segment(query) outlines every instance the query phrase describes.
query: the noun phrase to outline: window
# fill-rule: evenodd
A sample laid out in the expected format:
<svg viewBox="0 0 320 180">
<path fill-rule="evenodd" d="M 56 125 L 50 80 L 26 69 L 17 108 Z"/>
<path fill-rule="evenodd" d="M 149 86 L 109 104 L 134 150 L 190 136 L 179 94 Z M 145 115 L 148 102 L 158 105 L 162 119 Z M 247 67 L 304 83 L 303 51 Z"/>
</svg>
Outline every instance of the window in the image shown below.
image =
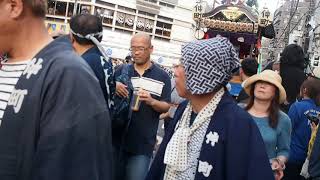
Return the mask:
<svg viewBox="0 0 320 180">
<path fill-rule="evenodd" d="M 167 3 L 161 2 L 159 2 L 159 5 L 164 7 L 173 8 L 171 9 L 175 8 L 175 6 Z"/>
<path fill-rule="evenodd" d="M 155 36 L 155 39 L 163 41 L 165 41 L 169 42 L 171 40 L 167 38 L 159 37 Z"/>
<path fill-rule="evenodd" d="M 120 12 L 118 12 L 117 15 L 116 22 L 116 26 L 123 27 L 131 29 L 133 29 L 134 21 L 135 17 L 132 15 Z"/>
<path fill-rule="evenodd" d="M 90 14 L 91 12 L 91 6 L 89 5 L 85 5 L 81 4 L 79 7 L 80 9 L 80 13 L 83 14 Z"/>
<path fill-rule="evenodd" d="M 58 22 L 62 22 L 63 24 L 64 20 L 64 19 L 53 18 L 47 17 L 46 16 L 46 21 Z"/>
<path fill-rule="evenodd" d="M 122 10 L 133 13 L 136 13 L 136 10 L 134 9 L 122 6 L 120 6 L 119 4 L 118 9 Z"/>
<path fill-rule="evenodd" d="M 145 1 L 153 3 L 157 3 L 157 0 L 143 0 Z"/>
<path fill-rule="evenodd" d="M 67 2 L 63 2 L 50 0 L 46 3 L 48 4 L 47 13 L 50 15 L 65 16 L 66 14 L 66 12 Z"/>
<path fill-rule="evenodd" d="M 165 22 L 160 22 L 158 21 L 156 25 L 156 34 L 159 35 L 163 36 L 170 37 L 171 35 L 172 24 L 164 23 Z"/>
<path fill-rule="evenodd" d="M 114 10 L 112 10 L 100 7 L 96 7 L 95 10 L 95 15 L 100 16 L 102 18 L 102 22 L 105 24 L 113 25 L 112 24 L 114 16 Z"/>
<path fill-rule="evenodd" d="M 114 8 L 115 6 L 115 4 L 110 3 L 99 0 L 96 0 L 96 3 L 102 5 Z"/>
<path fill-rule="evenodd" d="M 158 15 L 158 19 L 170 22 L 173 22 L 173 19 L 171 18 L 166 17 Z"/>
<path fill-rule="evenodd" d="M 55 15 L 55 13 L 56 1 L 50 0 L 47 2 L 47 14 L 51 15 Z"/>
<path fill-rule="evenodd" d="M 138 11 L 138 15 L 139 14 L 151 17 L 155 17 L 155 14 L 153 14 L 146 12 L 142 11 Z"/>
<path fill-rule="evenodd" d="M 73 16 L 74 7 L 74 3 L 69 3 L 69 5 L 67 15 L 69 17 Z"/>
<path fill-rule="evenodd" d="M 77 7 L 76 14 L 91 14 L 91 5 L 82 4 L 78 4 Z M 73 7 L 72 10 L 71 9 L 69 8 L 68 12 L 68 16 L 70 15 L 72 16 L 70 11 L 69 13 L 69 9 L 71 11 L 72 11 L 72 14 L 73 14 Z M 74 5 L 72 2 L 72 6 L 74 7 Z"/>
<path fill-rule="evenodd" d="M 55 15 L 64 16 L 65 16 L 66 12 L 67 2 L 62 2 L 56 1 L 56 8 Z"/>
</svg>

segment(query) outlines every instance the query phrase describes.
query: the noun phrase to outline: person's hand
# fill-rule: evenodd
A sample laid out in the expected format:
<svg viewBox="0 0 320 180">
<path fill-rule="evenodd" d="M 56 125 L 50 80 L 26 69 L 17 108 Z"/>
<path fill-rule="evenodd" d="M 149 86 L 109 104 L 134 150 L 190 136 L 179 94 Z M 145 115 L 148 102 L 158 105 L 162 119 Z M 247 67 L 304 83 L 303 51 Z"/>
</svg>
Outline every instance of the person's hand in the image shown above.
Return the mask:
<svg viewBox="0 0 320 180">
<path fill-rule="evenodd" d="M 127 98 L 129 94 L 128 89 L 127 91 L 127 86 L 119 82 L 116 82 L 116 95 L 121 96 L 119 97 Z"/>
<path fill-rule="evenodd" d="M 155 99 L 152 98 L 151 94 L 147 91 L 143 90 L 139 90 L 138 95 L 141 101 L 143 101 L 148 105 L 152 105 L 155 100 Z"/>
<path fill-rule="evenodd" d="M 317 126 L 314 122 L 311 122 L 311 129 L 313 133 L 316 129 L 317 127 Z"/>
<path fill-rule="evenodd" d="M 164 113 L 160 114 L 160 119 L 163 120 L 169 117 L 170 117 L 169 114 L 169 112 Z"/>
<path fill-rule="evenodd" d="M 281 180 L 284 175 L 283 170 L 278 170 L 274 171 L 275 180 Z"/>
<path fill-rule="evenodd" d="M 284 166 L 285 166 L 280 160 L 276 159 L 274 159 L 273 161 L 272 159 L 272 163 L 271 165 L 272 169 L 274 172 L 275 180 L 281 180 L 284 175 L 283 170 L 284 170 Z"/>
</svg>

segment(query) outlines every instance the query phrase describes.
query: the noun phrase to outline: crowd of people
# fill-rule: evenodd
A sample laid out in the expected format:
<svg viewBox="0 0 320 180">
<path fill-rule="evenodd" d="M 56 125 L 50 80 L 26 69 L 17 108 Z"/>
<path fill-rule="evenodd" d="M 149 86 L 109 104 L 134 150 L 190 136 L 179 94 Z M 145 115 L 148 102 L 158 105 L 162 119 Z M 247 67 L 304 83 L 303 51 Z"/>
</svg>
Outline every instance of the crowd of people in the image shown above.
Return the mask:
<svg viewBox="0 0 320 180">
<path fill-rule="evenodd" d="M 309 75 L 304 74 L 305 63 L 303 49 L 297 45 L 290 45 L 284 49 L 280 59 L 280 73 L 268 68 L 257 74 L 258 62 L 253 58 L 240 60 L 233 46 L 227 38 L 220 37 L 189 42 L 182 46 L 180 63 L 174 64 L 173 72 L 151 61 L 151 55 L 154 49 L 150 35 L 139 33 L 132 36 L 130 43 L 131 56 L 126 63 L 114 66 L 101 45 L 103 30 L 101 18 L 88 14 L 80 14 L 70 18 L 70 34 L 54 38 L 49 35 L 44 24 L 46 2 L 33 0 L 2 0 L 0 4 L 0 54 L 6 54 L 1 58 L 0 77 L 0 180 L 200 180 L 204 179 L 217 180 L 258 180 L 284 179 L 293 180 L 308 179 L 315 180 L 320 179 L 320 132 L 318 128 L 320 112 L 320 79 L 313 74 Z M 228 91 L 227 85 L 235 72 L 240 72 L 243 88 L 236 100 Z M 159 120 L 164 120 L 164 136 L 160 146 L 154 154 Z"/>
</svg>

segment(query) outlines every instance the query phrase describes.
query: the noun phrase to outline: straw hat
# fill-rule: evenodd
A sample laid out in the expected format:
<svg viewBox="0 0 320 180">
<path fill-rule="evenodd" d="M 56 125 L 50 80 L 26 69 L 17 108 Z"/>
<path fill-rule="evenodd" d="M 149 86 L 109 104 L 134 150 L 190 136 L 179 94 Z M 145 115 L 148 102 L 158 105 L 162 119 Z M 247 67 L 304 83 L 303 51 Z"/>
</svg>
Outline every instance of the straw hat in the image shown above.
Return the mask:
<svg viewBox="0 0 320 180">
<path fill-rule="evenodd" d="M 270 70 L 265 70 L 259 74 L 254 75 L 247 79 L 244 84 L 244 89 L 247 94 L 250 94 L 250 92 L 252 84 L 253 84 L 258 81 L 264 81 L 272 84 L 278 88 L 279 90 L 279 100 L 280 104 L 281 104 L 286 101 L 286 92 L 281 83 L 282 81 L 282 79 L 278 73 L 274 71 Z"/>
</svg>

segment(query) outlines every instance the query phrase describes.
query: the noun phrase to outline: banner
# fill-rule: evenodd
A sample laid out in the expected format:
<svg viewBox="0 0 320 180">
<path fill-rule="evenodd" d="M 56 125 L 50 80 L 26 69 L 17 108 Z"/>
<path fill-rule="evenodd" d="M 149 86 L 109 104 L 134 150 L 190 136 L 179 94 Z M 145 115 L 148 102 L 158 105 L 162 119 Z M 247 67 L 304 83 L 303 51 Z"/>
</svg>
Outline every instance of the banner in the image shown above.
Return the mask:
<svg viewBox="0 0 320 180">
<path fill-rule="evenodd" d="M 46 26 L 49 33 L 50 34 L 59 33 L 64 34 L 68 34 L 70 28 L 68 24 L 60 22 L 46 21 L 45 22 Z"/>
</svg>

